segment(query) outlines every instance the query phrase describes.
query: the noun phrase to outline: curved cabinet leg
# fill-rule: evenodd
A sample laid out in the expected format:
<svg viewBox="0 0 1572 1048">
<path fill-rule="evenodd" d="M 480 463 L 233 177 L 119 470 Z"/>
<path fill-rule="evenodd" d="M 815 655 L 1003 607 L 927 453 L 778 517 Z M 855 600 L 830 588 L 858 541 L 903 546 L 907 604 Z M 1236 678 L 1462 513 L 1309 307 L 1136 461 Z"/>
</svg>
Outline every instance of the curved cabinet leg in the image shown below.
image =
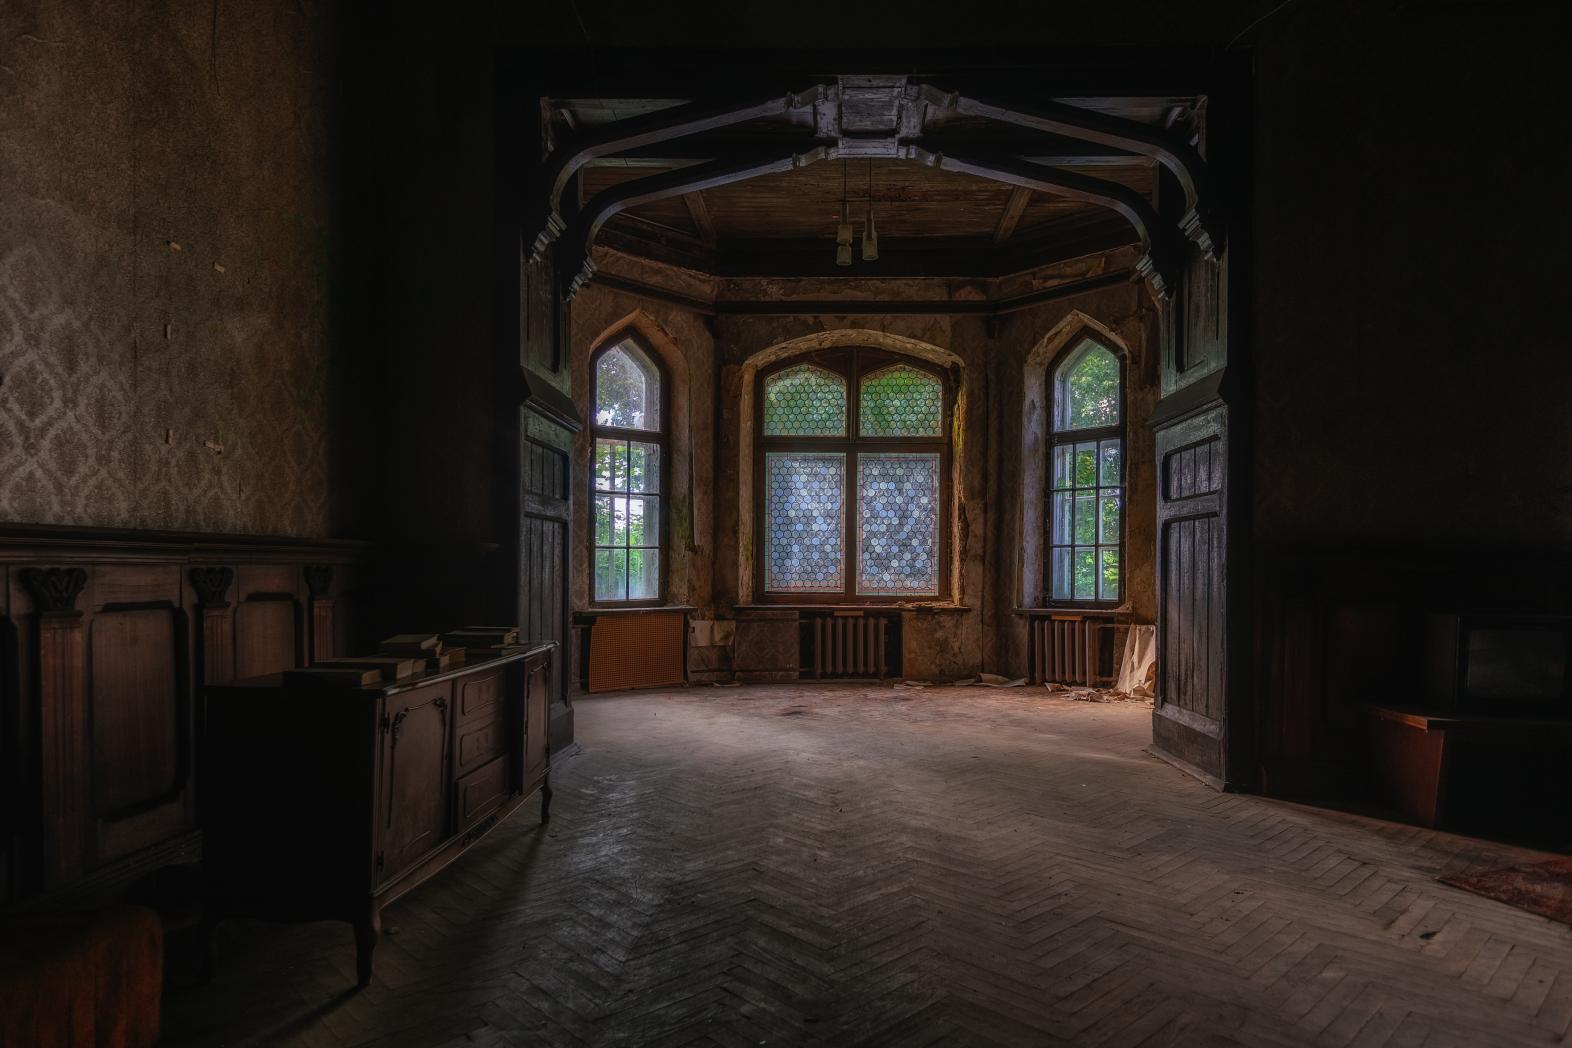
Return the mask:
<svg viewBox="0 0 1572 1048">
<path fill-rule="evenodd" d="M 357 985 L 361 988 L 368 986 L 372 978 L 373 953 L 381 937 L 381 926 L 380 911 L 376 908 L 371 908 L 366 916 L 354 924 L 357 954 Z"/>
</svg>

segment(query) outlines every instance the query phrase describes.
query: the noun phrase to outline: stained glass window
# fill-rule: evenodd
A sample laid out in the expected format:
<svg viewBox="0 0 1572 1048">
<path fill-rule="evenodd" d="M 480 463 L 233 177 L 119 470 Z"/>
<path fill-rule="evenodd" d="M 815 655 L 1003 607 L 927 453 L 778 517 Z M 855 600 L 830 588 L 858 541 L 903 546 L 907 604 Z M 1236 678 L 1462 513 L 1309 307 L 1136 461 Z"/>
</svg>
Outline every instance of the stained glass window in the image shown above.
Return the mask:
<svg viewBox="0 0 1572 1048">
<path fill-rule="evenodd" d="M 602 352 L 595 361 L 595 404 L 592 472 L 593 592 L 595 602 L 653 601 L 661 598 L 662 506 L 662 466 L 665 435 L 661 423 L 661 375 L 653 360 L 633 342 L 623 341 Z"/>
<path fill-rule="evenodd" d="M 940 455 L 862 453 L 858 460 L 858 593 L 862 595 L 936 595 L 939 589 L 938 538 L 940 489 Z"/>
<path fill-rule="evenodd" d="M 764 431 L 767 436 L 843 436 L 846 432 L 846 382 L 840 375 L 810 364 L 803 364 L 778 372 L 764 382 Z"/>
<path fill-rule="evenodd" d="M 845 537 L 844 503 L 846 456 L 838 453 L 767 453 L 766 457 L 764 534 L 765 538 L 766 589 L 779 592 L 840 592 L 844 587 Z"/>
<path fill-rule="evenodd" d="M 761 376 L 757 393 L 763 410 L 762 479 L 756 498 L 761 599 L 873 601 L 933 598 L 947 593 L 943 560 L 948 448 L 943 425 L 949 409 L 944 375 L 887 352 L 850 348 L 815 354 L 812 363 L 791 362 Z"/>
<path fill-rule="evenodd" d="M 1119 360 L 1106 348 L 1087 338 L 1077 345 L 1055 369 L 1052 382 L 1054 432 L 1050 443 L 1049 592 L 1053 600 L 1085 602 L 1117 603 L 1122 597 L 1121 567 L 1124 481 L 1122 465 L 1122 373 Z"/>
<path fill-rule="evenodd" d="M 866 375 L 861 381 L 859 408 L 859 435 L 870 437 L 937 437 L 941 435 L 943 411 L 942 385 L 939 379 L 931 374 L 903 364 L 897 364 Z"/>
</svg>

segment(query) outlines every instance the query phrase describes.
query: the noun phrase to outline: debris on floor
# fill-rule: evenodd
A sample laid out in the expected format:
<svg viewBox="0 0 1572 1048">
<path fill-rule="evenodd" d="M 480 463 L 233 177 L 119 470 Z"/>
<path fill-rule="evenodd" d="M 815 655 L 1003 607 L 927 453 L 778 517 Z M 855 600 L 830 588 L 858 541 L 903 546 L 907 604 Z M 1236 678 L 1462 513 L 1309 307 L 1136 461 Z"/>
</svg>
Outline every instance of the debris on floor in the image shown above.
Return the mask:
<svg viewBox="0 0 1572 1048">
<path fill-rule="evenodd" d="M 1151 690 L 1143 686 L 1130 691 L 1121 691 L 1116 688 L 1102 689 L 1085 686 L 1075 686 L 1049 682 L 1044 685 L 1048 691 L 1060 697 L 1080 701 L 1103 703 L 1118 702 L 1137 702 L 1150 703 L 1152 698 Z"/>
<path fill-rule="evenodd" d="M 992 687 L 1016 687 L 1023 686 L 1026 682 L 1026 677 L 1010 679 L 997 674 L 987 673 L 980 673 L 978 678 L 979 683 Z"/>
</svg>

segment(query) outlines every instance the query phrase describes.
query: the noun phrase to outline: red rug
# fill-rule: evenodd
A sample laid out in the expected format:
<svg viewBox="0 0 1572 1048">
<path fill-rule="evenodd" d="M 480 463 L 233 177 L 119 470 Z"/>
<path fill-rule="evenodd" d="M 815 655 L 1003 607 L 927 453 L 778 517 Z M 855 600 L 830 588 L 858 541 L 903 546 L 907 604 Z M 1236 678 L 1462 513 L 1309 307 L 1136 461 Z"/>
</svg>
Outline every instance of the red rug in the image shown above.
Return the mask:
<svg viewBox="0 0 1572 1048">
<path fill-rule="evenodd" d="M 1442 882 L 1572 926 L 1572 858 L 1561 858 L 1541 863 L 1507 867 L 1466 875 L 1441 877 Z"/>
</svg>

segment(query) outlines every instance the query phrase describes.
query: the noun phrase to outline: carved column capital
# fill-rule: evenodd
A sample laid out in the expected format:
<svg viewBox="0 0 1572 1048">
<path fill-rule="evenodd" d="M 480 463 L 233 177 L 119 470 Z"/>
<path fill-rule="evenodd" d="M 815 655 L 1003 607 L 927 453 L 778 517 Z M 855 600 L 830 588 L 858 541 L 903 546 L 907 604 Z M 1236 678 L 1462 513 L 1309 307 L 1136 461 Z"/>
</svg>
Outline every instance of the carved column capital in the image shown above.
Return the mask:
<svg viewBox="0 0 1572 1048">
<path fill-rule="evenodd" d="M 197 596 L 198 605 L 205 609 L 217 610 L 229 607 L 228 592 L 234 578 L 233 568 L 219 566 L 213 567 L 194 567 L 189 570 L 188 576 Z"/>
<path fill-rule="evenodd" d="M 19 572 L 20 580 L 29 593 L 36 609 L 43 616 L 75 617 L 81 615 L 75 604 L 85 586 L 87 578 L 86 571 L 79 567 L 62 568 L 54 567 L 48 568 L 26 567 Z"/>
<path fill-rule="evenodd" d="M 334 575 L 334 569 L 332 565 L 326 565 L 317 564 L 303 566 L 304 577 L 312 599 L 324 599 L 329 596 Z"/>
</svg>

